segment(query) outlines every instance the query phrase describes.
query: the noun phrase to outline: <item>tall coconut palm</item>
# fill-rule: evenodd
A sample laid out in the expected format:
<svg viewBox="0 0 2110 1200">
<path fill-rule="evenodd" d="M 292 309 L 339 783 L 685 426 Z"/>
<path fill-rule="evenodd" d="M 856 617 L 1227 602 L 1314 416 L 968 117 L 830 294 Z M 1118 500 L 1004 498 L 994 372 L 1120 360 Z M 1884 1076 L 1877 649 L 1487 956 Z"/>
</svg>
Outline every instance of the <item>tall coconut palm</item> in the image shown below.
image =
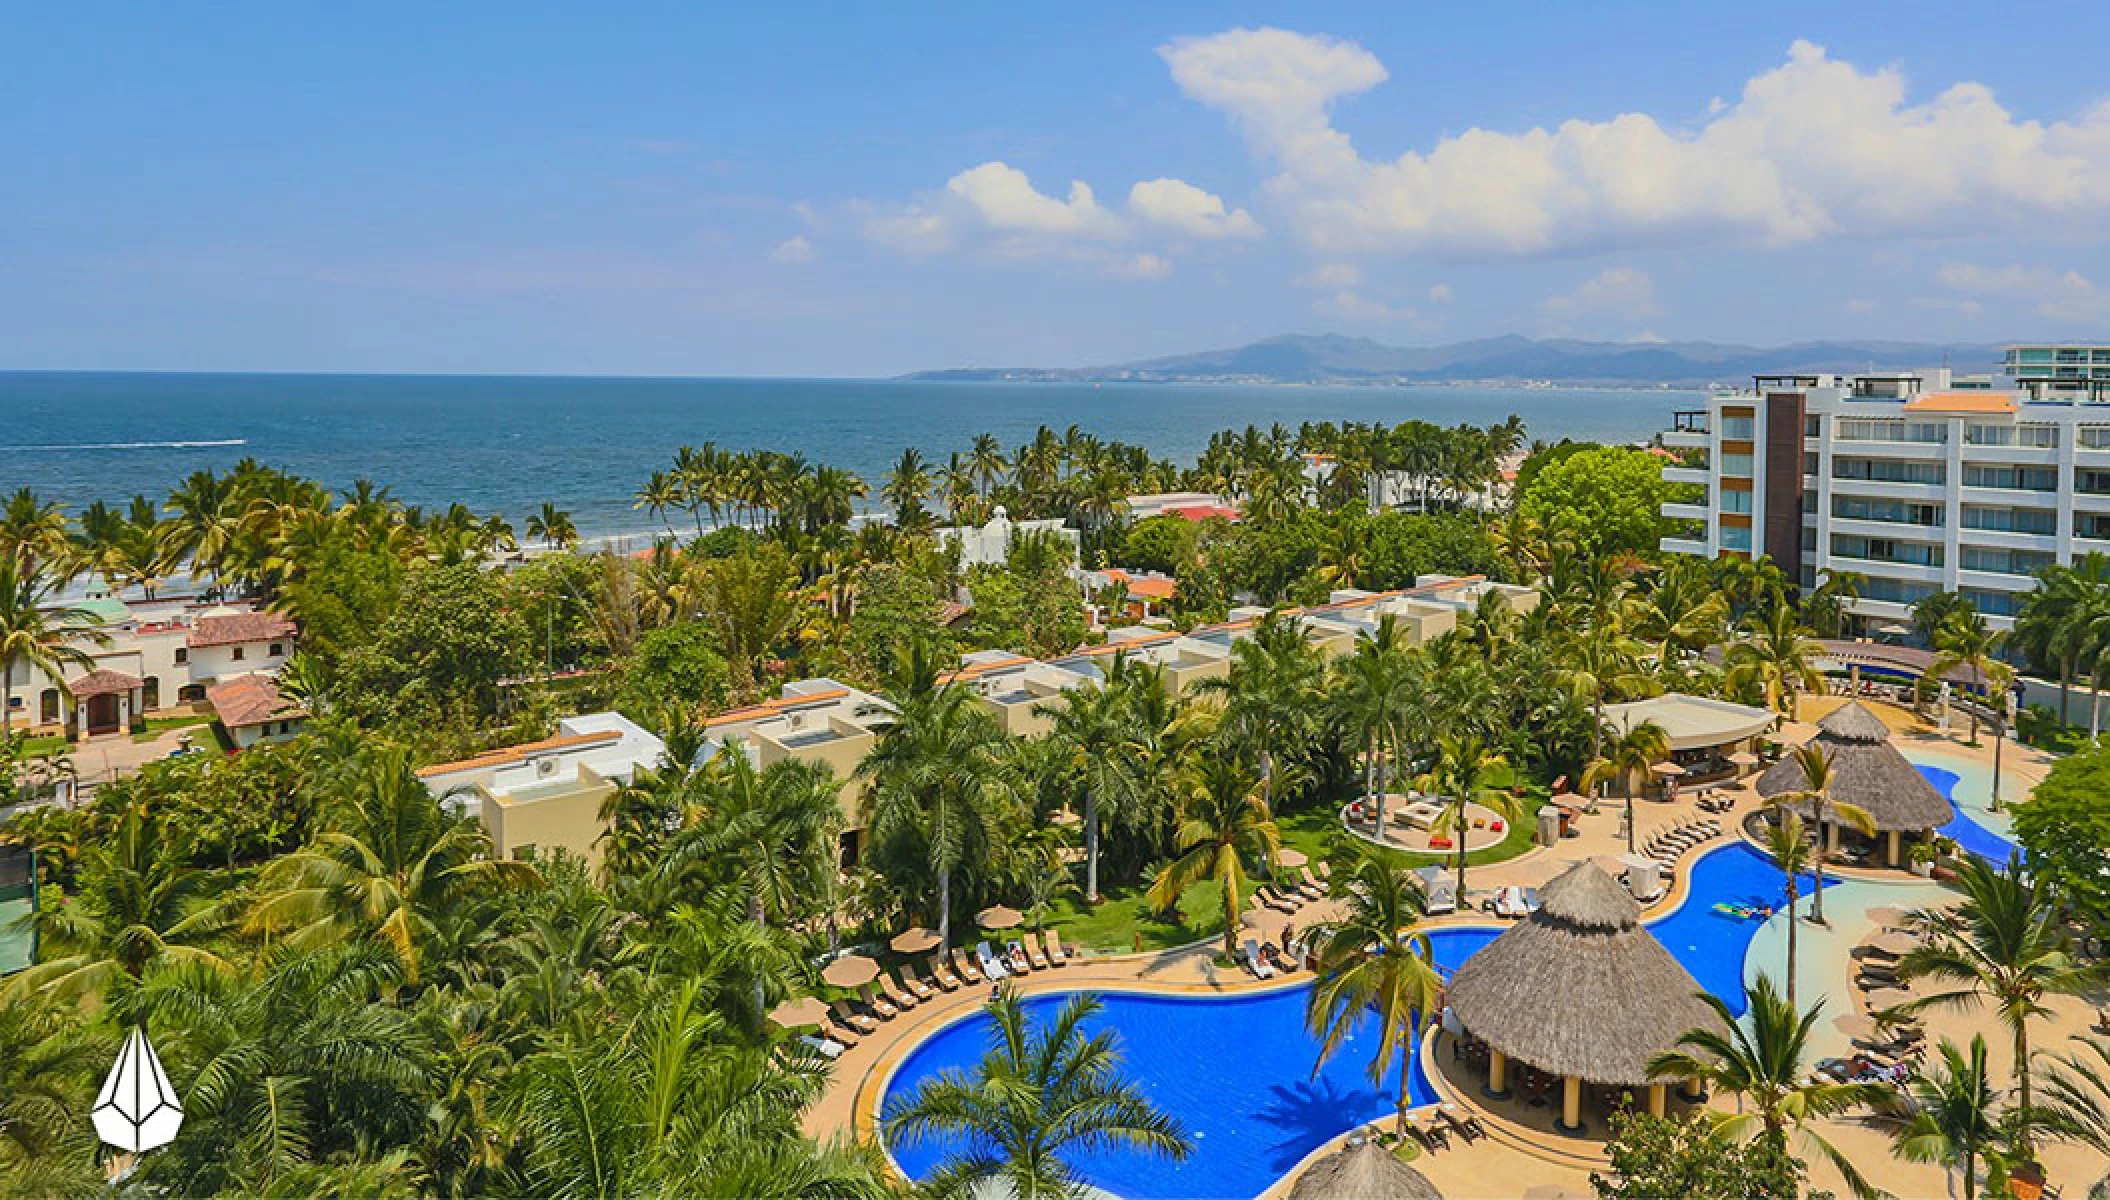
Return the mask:
<svg viewBox="0 0 2110 1200">
<path fill-rule="evenodd" d="M 1783 810 L 1775 813 L 1775 819 L 1765 826 L 1762 845 L 1776 868 L 1783 873 L 1787 914 L 1785 979 L 1786 1001 L 1791 1008 L 1796 1006 L 1798 904 L 1801 875 L 1810 868 L 1812 854 L 1806 826 L 1797 814 Z"/>
<path fill-rule="evenodd" d="M 1182 817 L 1174 838 L 1178 856 L 1161 870 L 1148 891 L 1148 901 L 1159 914 L 1175 909 L 1187 888 L 1205 881 L 1216 883 L 1222 891 L 1225 956 L 1234 958 L 1245 887 L 1253 864 L 1271 864 L 1280 846 L 1280 835 L 1260 783 L 1249 767 L 1229 752 L 1206 754 L 1185 773 L 1182 789 Z"/>
<path fill-rule="evenodd" d="M 236 561 L 247 503 L 233 477 L 221 478 L 208 469 L 191 474 L 172 492 L 167 503 L 168 518 L 158 526 L 163 559 L 173 566 L 188 560 L 192 574 L 213 576 L 215 588 L 220 586 Z"/>
<path fill-rule="evenodd" d="M 1839 1149 L 1812 1128 L 1810 1122 L 1882 1104 L 1891 1093 L 1884 1085 L 1816 1082 L 1809 1056 L 1809 1035 L 1824 1008 L 1822 1001 L 1805 1012 L 1796 1009 L 1777 991 L 1770 977 L 1762 973 L 1746 988 L 1747 1010 L 1740 1020 L 1722 999 L 1704 991 L 1698 995 L 1717 1015 L 1713 1025 L 1684 1034 L 1677 1048 L 1652 1058 L 1648 1069 L 1655 1078 L 1694 1078 L 1739 1099 L 1737 1112 L 1708 1112 L 1705 1117 L 1720 1135 L 1740 1142 L 1756 1135 L 1779 1155 L 1789 1154 L 1791 1137 L 1799 1142 L 1797 1158 L 1813 1151 L 1836 1167 L 1857 1196 L 1873 1197 L 1879 1193 Z"/>
<path fill-rule="evenodd" d="M 1069 771 L 1077 781 L 1083 797 L 1082 814 L 1086 867 L 1085 898 L 1087 904 L 1099 903 L 1099 871 L 1102 806 L 1118 807 L 1140 790 L 1139 754 L 1142 732 L 1136 726 L 1127 656 L 1117 655 L 1102 686 L 1072 689 L 1057 703 L 1036 705 L 1033 712 L 1053 722 L 1048 735 L 1062 749 Z"/>
<path fill-rule="evenodd" d="M 525 530 L 529 538 L 542 540 L 549 549 L 569 548 L 578 542 L 579 535 L 570 513 L 557 507 L 554 502 L 545 501 L 539 509 L 529 514 L 525 524 Z"/>
<path fill-rule="evenodd" d="M 1347 908 L 1344 916 L 1312 930 L 1317 960 L 1316 979 L 1307 1001 L 1306 1023 L 1321 1043 L 1313 1074 L 1356 1036 L 1373 1010 L 1378 1029 L 1368 1069 L 1373 1083 L 1381 1083 L 1387 1068 L 1398 1066 L 1397 1121 L 1404 1134 L 1412 1062 L 1422 1021 L 1441 1012 L 1443 987 L 1427 936 L 1413 928 L 1425 916 L 1423 888 L 1411 871 L 1391 863 L 1376 848 L 1360 848 L 1353 870 L 1334 891 Z"/>
<path fill-rule="evenodd" d="M 2026 1111 L 2033 1107 L 2030 1023 L 2052 1015 L 2045 1002 L 2052 995 L 2076 995 L 2110 978 L 2105 964 L 2079 962 L 2069 953 L 2069 941 L 2055 897 L 2042 885 L 2024 876 L 2017 862 L 2004 871 L 1974 857 L 1959 867 L 1955 883 L 1965 898 L 1942 918 L 1928 922 L 1929 940 L 1902 958 L 1897 973 L 1906 981 L 1925 979 L 1952 985 L 1950 989 L 1899 1005 L 1899 1012 L 1914 1013 L 1937 1007 L 1965 1010 L 1989 1003 L 2013 1039 L 2018 1107 Z M 2027 1149 L 2028 1132 L 2017 1139 Z"/>
<path fill-rule="evenodd" d="M 1605 703 L 1611 696 L 1647 689 L 1650 682 L 1640 663 L 1641 646 L 1619 631 L 1616 618 L 1610 618 L 1605 626 L 1584 631 L 1568 639 L 1558 674 L 1560 683 L 1591 709 L 1592 725 L 1589 759 L 1602 757 Z"/>
<path fill-rule="evenodd" d="M 101 618 L 89 609 L 55 600 L 57 579 L 13 556 L 0 555 L 0 747 L 13 741 L 14 678 L 18 663 L 26 667 L 30 679 L 39 671 L 64 689 L 64 676 L 69 667 L 91 672 L 96 663 L 88 647 L 107 644 L 109 638 L 100 632 Z"/>
<path fill-rule="evenodd" d="M 1996 657 L 2007 635 L 1990 630 L 1983 617 L 1974 609 L 1953 612 L 1935 632 L 1934 643 L 1936 654 L 1926 673 L 1929 678 L 1940 679 L 1955 671 L 1969 672 L 1983 684 L 1989 685 L 1994 667 L 2000 660 Z M 1969 745 L 1977 746 L 1979 719 L 1975 707 L 1967 710 L 1970 721 Z M 1988 704 L 2004 708 L 2004 696 L 1993 696 L 1988 685 Z"/>
<path fill-rule="evenodd" d="M 1872 816 L 1860 806 L 1834 801 L 1830 795 L 1833 782 L 1833 757 L 1815 740 L 1793 750 L 1790 754 L 1804 776 L 1805 786 L 1802 790 L 1779 793 L 1770 799 L 1769 805 L 1777 809 L 1789 805 L 1810 804 L 1817 844 L 1811 855 L 1814 877 L 1812 922 L 1826 924 L 1823 909 L 1824 868 L 1827 857 L 1827 825 L 1835 821 L 1851 826 L 1865 835 L 1873 836 L 1875 828 Z"/>
<path fill-rule="evenodd" d="M 1003 451 L 1001 442 L 994 434 L 983 432 L 973 438 L 968 458 L 980 494 L 985 497 L 1003 477 L 1010 465 Z"/>
<path fill-rule="evenodd" d="M 1514 796 L 1505 788 L 1493 784 L 1498 772 L 1508 774 L 1508 760 L 1492 749 L 1480 734 L 1472 732 L 1439 737 L 1433 768 L 1417 780 L 1417 788 L 1437 796 L 1445 809 L 1433 827 L 1438 831 L 1450 831 L 1456 840 L 1455 861 L 1457 894 L 1462 900 L 1467 894 L 1466 881 L 1469 805 L 1478 805 L 1513 823 L 1521 812 Z"/>
<path fill-rule="evenodd" d="M 1322 666 L 1293 619 L 1271 612 L 1257 623 L 1249 637 L 1234 644 L 1226 675 L 1197 684 L 1197 694 L 1223 697 L 1221 729 L 1233 745 L 1254 756 L 1259 768 L 1264 801 L 1272 808 L 1279 785 L 1284 757 L 1302 746 L 1314 730 Z"/>
<path fill-rule="evenodd" d="M 1730 647 L 1726 655 L 1732 687 L 1754 686 L 1764 698 L 1765 706 L 1792 718 L 1798 694 L 1822 695 L 1825 689 L 1824 677 L 1814 664 L 1819 648 L 1797 621 L 1793 607 L 1778 600 L 1764 610 L 1746 618 L 1742 638 Z"/>
<path fill-rule="evenodd" d="M 226 923 L 210 891 L 208 875 L 184 865 L 177 849 L 167 843 L 162 825 L 137 807 L 126 810 L 108 838 L 91 845 L 82 852 L 81 892 L 67 903 L 44 908 L 35 918 L 43 944 L 43 960 L 7 981 L 0 995 L 16 999 L 34 992 L 59 1000 L 110 992 L 122 980 L 138 981 L 154 964 L 192 962 L 220 972 L 232 967 L 207 946 Z"/>
<path fill-rule="evenodd" d="M 1353 653 L 1336 666 L 1336 685 L 1332 690 L 1332 701 L 1345 723 L 1359 734 L 1363 744 L 1365 802 L 1372 810 L 1373 830 L 1381 835 L 1385 825 L 1387 790 L 1385 772 L 1388 762 L 1398 762 L 1405 749 L 1399 736 L 1410 701 L 1410 667 L 1403 636 L 1392 613 L 1382 615 L 1377 629 L 1358 636 Z"/>
<path fill-rule="evenodd" d="M 2042 1118 L 2023 1108 L 2002 1112 L 2001 1095 L 1988 1068 L 1984 1036 L 1974 1034 L 1968 1048 L 1960 1048 L 1946 1038 L 1940 1042 L 1938 1058 L 1915 1072 L 1903 1086 L 1902 1123 L 1891 1132 L 1893 1152 L 1906 1161 L 1941 1165 L 1961 1181 L 1963 1200 L 1976 1200 L 1979 1164 L 1990 1166 L 1988 1188 L 2002 1189 L 2008 1164 L 2000 1148 L 2026 1127 L 2042 1124 Z"/>
<path fill-rule="evenodd" d="M 540 882 L 540 872 L 528 862 L 487 857 L 490 840 L 476 821 L 446 813 L 412 770 L 406 750 L 386 745 L 366 752 L 353 764 L 325 829 L 301 850 L 272 862 L 258 877 L 258 898 L 247 919 L 250 929 L 298 946 L 316 946 L 347 938 L 369 938 L 384 944 L 402 964 L 408 981 L 418 983 L 422 945 L 432 936 L 436 916 L 480 888 L 525 887 Z"/>
<path fill-rule="evenodd" d="M 2045 1080 L 2044 1093 L 2057 1135 L 2098 1152 L 2106 1172 L 2090 1191 L 2091 1198 L 2110 1194 L 2110 1040 L 2093 1035 L 2077 1039 L 2075 1048 L 2052 1060 L 2050 1071 Z"/>
<path fill-rule="evenodd" d="M 912 843 L 935 882 L 940 952 L 950 947 L 953 884 L 964 867 L 985 862 L 1015 788 L 1006 738 L 988 710 L 978 703 L 971 688 L 939 683 L 936 656 L 927 645 L 916 641 L 905 651 L 898 684 L 883 695 L 889 708 L 875 717 L 876 740 L 857 772 L 868 784 L 863 798 L 866 826 L 874 840 Z"/>
<path fill-rule="evenodd" d="M 670 535 L 672 531 L 671 523 L 666 520 L 668 511 L 680 505 L 682 496 L 679 480 L 663 471 L 654 471 L 636 494 L 632 508 L 648 510 L 655 518 L 663 521 Z"/>
<path fill-rule="evenodd" d="M 676 884 L 730 888 L 742 898 L 749 920 L 758 925 L 783 924 L 807 913 L 834 868 L 835 839 L 844 823 L 838 801 L 839 785 L 827 764 L 789 759 L 759 769 L 740 749 L 729 747 L 712 759 L 683 792 L 691 807 L 686 826 L 668 842 L 656 869 Z"/>
<path fill-rule="evenodd" d="M 1604 783 L 1616 780 L 1620 785 L 1625 805 L 1627 850 L 1631 853 L 1636 849 L 1636 823 L 1635 800 L 1638 779 L 1644 786 L 1653 766 L 1670 758 L 1671 745 L 1668 733 L 1654 721 L 1643 721 L 1632 726 L 1607 747 L 1604 756 L 1588 764 L 1581 778 L 1580 785 L 1586 792 Z"/>
<path fill-rule="evenodd" d="M 24 571 L 41 571 L 70 577 L 81 563 L 69 533 L 63 509 L 55 502 L 41 500 L 26 486 L 11 494 L 0 506 L 0 557 L 12 559 Z"/>
<path fill-rule="evenodd" d="M 1190 1155 L 1194 1144 L 1177 1120 L 1157 1109 L 1138 1088 L 1121 1076 L 1118 1046 L 1112 1029 L 1088 1035 L 1085 1027 L 1102 1008 L 1097 997 L 1087 993 L 1070 997 L 1041 1030 L 1031 1028 L 1018 994 L 1006 984 L 993 994 L 986 1007 L 992 1023 L 989 1049 L 970 1072 L 952 1068 L 920 1084 L 914 1092 L 891 1099 L 881 1119 L 888 1140 L 915 1147 L 933 1138 L 953 1139 L 967 1147 L 949 1156 L 920 1188 L 936 1197 L 1007 1196 L 1017 1200 L 1051 1200 L 1082 1195 L 1087 1191 L 1072 1159 L 1078 1154 L 1117 1149 L 1140 1151 L 1177 1160 Z"/>
<path fill-rule="evenodd" d="M 885 476 L 879 494 L 894 510 L 896 525 L 904 529 L 916 529 L 929 522 L 924 503 L 932 488 L 932 475 L 921 453 L 913 448 L 905 449 L 896 464 Z"/>
</svg>

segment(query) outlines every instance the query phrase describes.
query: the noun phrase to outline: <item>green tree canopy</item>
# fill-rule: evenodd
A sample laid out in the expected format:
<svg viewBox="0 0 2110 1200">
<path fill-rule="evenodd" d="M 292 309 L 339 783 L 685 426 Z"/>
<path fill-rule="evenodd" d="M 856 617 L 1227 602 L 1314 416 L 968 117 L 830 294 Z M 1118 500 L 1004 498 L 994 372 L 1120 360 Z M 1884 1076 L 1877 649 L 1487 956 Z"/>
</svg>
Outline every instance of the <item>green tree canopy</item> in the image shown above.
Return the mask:
<svg viewBox="0 0 2110 1200">
<path fill-rule="evenodd" d="M 1518 510 L 1549 528 L 1558 523 L 1574 530 L 1587 550 L 1600 554 L 1623 552 L 1654 555 L 1664 522 L 1660 510 L 1672 490 L 1662 477 L 1663 460 L 1646 450 L 1626 447 L 1598 446 L 1576 451 L 1544 466 L 1523 490 Z"/>
</svg>

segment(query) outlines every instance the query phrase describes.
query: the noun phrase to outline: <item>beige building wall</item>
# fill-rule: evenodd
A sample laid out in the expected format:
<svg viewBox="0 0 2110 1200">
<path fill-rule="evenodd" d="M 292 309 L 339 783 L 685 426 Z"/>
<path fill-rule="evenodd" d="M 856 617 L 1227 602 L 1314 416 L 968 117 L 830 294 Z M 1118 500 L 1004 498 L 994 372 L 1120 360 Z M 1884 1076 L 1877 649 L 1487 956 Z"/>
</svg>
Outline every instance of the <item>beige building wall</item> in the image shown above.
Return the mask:
<svg viewBox="0 0 2110 1200">
<path fill-rule="evenodd" d="M 579 779 L 566 786 L 553 786 L 537 794 L 496 796 L 479 785 L 482 818 L 498 857 L 511 858 L 528 846 L 545 856 L 560 848 L 585 859 L 590 868 L 597 869 L 601 859 L 599 840 L 605 828 L 599 816 L 602 803 L 617 790 L 615 784 L 582 769 Z"/>
</svg>

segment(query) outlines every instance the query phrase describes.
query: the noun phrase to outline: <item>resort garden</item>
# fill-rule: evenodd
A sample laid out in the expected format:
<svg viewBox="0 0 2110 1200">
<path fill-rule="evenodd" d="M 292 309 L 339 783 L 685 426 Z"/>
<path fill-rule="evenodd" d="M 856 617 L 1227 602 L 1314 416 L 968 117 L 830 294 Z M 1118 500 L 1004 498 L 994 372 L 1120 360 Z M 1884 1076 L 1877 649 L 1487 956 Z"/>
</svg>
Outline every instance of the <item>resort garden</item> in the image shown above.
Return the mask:
<svg viewBox="0 0 2110 1200">
<path fill-rule="evenodd" d="M 1399 1148 L 1327 1166 L 1326 1178 L 1391 1180 L 1405 1157 L 1509 1153 L 1446 1112 L 1461 1148 L 1424 1126 L 1418 1047 L 1464 962 L 1456 1066 L 1502 1092 L 1516 1043 L 1518 1088 L 1547 1084 L 1544 1117 L 1586 1121 L 1583 1081 L 1650 1096 L 1597 1126 L 1603 1195 L 1797 1195 L 1824 1168 L 1880 1189 L 1892 1162 L 1937 1163 L 1971 1189 L 2021 1179 L 2058 1147 L 2110 1152 L 2110 1041 L 2038 1041 L 2052 1004 L 2102 993 L 2105 750 L 2083 745 L 2012 809 L 2029 866 L 1950 859 L 1941 903 L 1899 914 L 1886 1030 L 1956 1009 L 1982 1012 L 2003 1043 L 1940 1041 L 1883 1087 L 1858 1071 L 1822 1076 L 1812 1033 L 1842 1014 L 1796 992 L 1796 926 L 1775 977 L 1705 989 L 1660 916 L 1648 919 L 1605 863 L 1581 863 L 1501 940 L 1463 924 L 1427 924 L 1433 894 L 1476 909 L 1490 876 L 1533 855 L 1543 807 L 1587 802 L 1603 856 L 1702 839 L 1635 797 L 1672 755 L 1660 729 L 1613 726 L 1606 708 L 1675 692 L 1798 715 L 1826 689 L 1815 637 L 1841 634 L 1851 576 L 1797 593 L 1771 562 L 1659 559 L 1660 460 L 1638 448 L 1531 446 L 1511 490 L 1494 486 L 1521 427 L 1313 427 L 1224 433 L 1188 468 L 1070 429 L 1008 451 L 987 435 L 937 465 L 910 450 L 878 486 L 792 456 L 696 447 L 647 479 L 636 501 L 663 529 L 641 549 L 587 548 L 554 502 L 513 529 L 494 515 L 412 508 L 365 482 L 342 494 L 254 463 L 189 478 L 170 498 L 65 512 L 24 490 L 0 506 L 0 663 L 62 668 L 97 636 L 69 586 L 200 590 L 257 600 L 299 622 L 301 647 L 279 682 L 313 717 L 291 743 L 157 764 L 61 809 L 5 729 L 0 784 L 18 801 L 0 836 L 37 854 L 36 963 L 0 983 L 0 1196 L 97 1195 L 120 1166 L 125 1188 L 172 1194 L 876 1196 L 904 1192 L 910 1155 L 932 1192 L 1072 1193 L 1113 1150 L 1189 1165 L 1235 1160 L 1231 1137 L 1203 1142 L 1145 1080 L 1154 1053 L 1370 1087 L 1354 1116 Z M 1178 581 L 1165 616 L 1178 629 L 1448 572 L 1533 586 L 1542 602 L 1521 613 L 1490 597 L 1423 644 L 1384 619 L 1330 660 L 1279 613 L 1232 644 L 1223 676 L 1190 690 L 1118 658 L 1101 687 L 1047 707 L 1048 733 L 1013 738 L 945 672 L 968 650 L 1060 655 L 1096 638 L 1058 548 L 1027 536 L 1002 563 L 964 565 L 931 532 L 999 509 L 1078 528 L 1084 565 L 1157 569 Z M 669 754 L 607 800 L 597 869 L 570 855 L 493 856 L 482 827 L 439 806 L 415 769 L 549 734 L 557 714 L 613 707 L 662 737 Z M 2001 681 L 2011 660 L 2089 693 L 2110 669 L 2110 566 L 2091 558 L 2048 579 L 2008 645 L 1946 601 L 1924 605 L 1939 665 Z M 703 751 L 707 716 L 818 675 L 870 691 L 885 707 L 854 776 Z M 1828 869 L 1815 826 L 1862 823 L 1821 748 L 1774 804 L 1752 792 L 1708 837 L 1761 841 L 1670 862 L 1688 892 L 1707 871 L 1800 882 Z M 106 1161 L 84 1117 L 127 1029 L 147 1028 L 186 1107 L 181 1136 L 135 1163 Z M 1257 959 L 1300 978 L 1203 1042 L 1116 1037 L 1106 1023 L 1159 968 L 1211 993 L 1241 990 Z M 958 1068 L 891 1092 L 877 1063 L 890 1009 L 976 1010 Z M 1607 948 L 1657 995 L 1590 994 L 1572 1012 L 1503 1012 L 1503 997 L 1566 947 Z M 1375 846 L 1343 823 L 1409 794 L 1431 798 L 1457 852 Z M 1124 495 L 1198 488 L 1235 500 L 1243 519 L 1127 518 Z M 1036 959 L 1018 990 L 965 987 L 980 943 Z M 856 785 L 861 853 L 842 861 L 840 789 Z M 1368 511 L 1365 480 L 1396 477 L 1412 511 Z M 1035 1001 L 1034 991 L 1104 985 L 1102 1000 Z M 869 489 L 895 519 L 852 523 Z M 1504 826 L 1468 848 L 1473 810 Z M 1253 1160 L 1270 1180 L 1298 1164 Z"/>
</svg>

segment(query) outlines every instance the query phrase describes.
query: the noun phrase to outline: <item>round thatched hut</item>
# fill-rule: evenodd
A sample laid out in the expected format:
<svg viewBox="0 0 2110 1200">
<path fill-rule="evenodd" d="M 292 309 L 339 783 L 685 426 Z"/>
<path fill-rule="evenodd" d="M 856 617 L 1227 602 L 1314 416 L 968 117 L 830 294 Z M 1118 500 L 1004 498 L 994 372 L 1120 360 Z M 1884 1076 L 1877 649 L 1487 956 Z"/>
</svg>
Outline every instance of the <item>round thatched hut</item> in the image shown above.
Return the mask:
<svg viewBox="0 0 2110 1200">
<path fill-rule="evenodd" d="M 1718 1025 L 1713 1009 L 1699 999 L 1700 985 L 1640 922 L 1640 907 L 1611 875 L 1587 860 L 1577 864 L 1542 888 L 1542 907 L 1460 965 L 1446 993 L 1454 1017 L 1467 1032 L 1485 1041 L 1490 1049 L 1489 1091 L 1498 1097 L 1506 1095 L 1508 1062 L 1516 1060 L 1563 1079 L 1562 1129 L 1580 1133 L 1582 1087 L 1585 1082 L 1646 1089 L 1649 1111 L 1660 1115 L 1666 1106 L 1665 1082 L 1652 1078 L 1647 1064 L 1693 1029 Z"/>
<path fill-rule="evenodd" d="M 1288 1200 L 1443 1200 L 1440 1192 L 1426 1177 L 1381 1146 L 1366 1140 L 1321 1159 L 1302 1174 L 1289 1194 Z"/>
<path fill-rule="evenodd" d="M 1902 834 L 1925 835 L 1949 821 L 1953 813 L 1951 806 L 1890 741 L 1890 731 L 1880 718 L 1856 701 L 1850 701 L 1820 720 L 1813 744 L 1822 748 L 1830 759 L 1832 779 L 1827 804 L 1850 804 L 1869 812 L 1877 834 L 1884 839 L 1888 864 L 1899 866 Z M 1808 790 L 1808 777 L 1792 754 L 1762 773 L 1756 785 L 1759 795 L 1770 798 Z M 1830 849 L 1837 850 L 1839 823 L 1827 820 L 1821 833 Z M 1805 799 L 1786 806 L 1806 819 L 1815 821 L 1814 803 Z"/>
</svg>

